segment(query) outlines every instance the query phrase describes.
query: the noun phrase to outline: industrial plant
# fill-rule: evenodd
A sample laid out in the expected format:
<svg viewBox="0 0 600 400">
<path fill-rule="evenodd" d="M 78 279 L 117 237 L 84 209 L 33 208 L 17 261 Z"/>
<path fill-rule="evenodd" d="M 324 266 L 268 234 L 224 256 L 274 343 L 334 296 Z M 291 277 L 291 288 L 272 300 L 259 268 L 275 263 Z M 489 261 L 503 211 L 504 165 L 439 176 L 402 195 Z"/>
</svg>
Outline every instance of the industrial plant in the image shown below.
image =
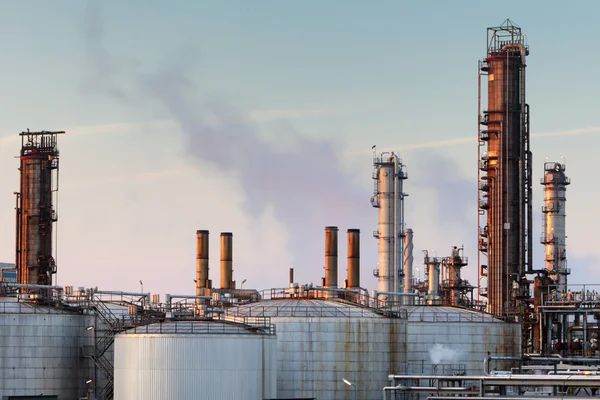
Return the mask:
<svg viewBox="0 0 600 400">
<path fill-rule="evenodd" d="M 362 239 L 374 239 L 352 226 L 324 226 L 324 249 L 308 249 L 324 253 L 324 275 L 311 282 L 297 282 L 290 267 L 289 280 L 277 288 L 258 290 L 238 287 L 233 272 L 234 232 L 219 232 L 219 286 L 210 266 L 215 257 L 209 254 L 210 231 L 199 229 L 196 233 L 196 284 L 194 294 L 159 294 L 56 285 L 56 244 L 53 233 L 58 219 L 55 200 L 59 179 L 59 140 L 69 140 L 64 131 L 21 132 L 20 187 L 16 195 L 15 265 L 2 264 L 0 288 L 0 394 L 3 399 L 66 399 L 131 400 L 198 399 L 307 400 L 436 399 L 458 397 L 506 399 L 531 398 L 557 399 L 600 395 L 600 355 L 598 347 L 600 296 L 588 287 L 569 285 L 566 251 L 566 189 L 570 183 L 564 162 L 534 163 L 529 126 L 530 115 L 526 95 L 526 67 L 529 48 L 522 30 L 508 19 L 501 26 L 487 29 L 487 53 L 479 63 L 478 158 L 478 239 L 477 260 L 467 259 L 460 238 L 450 238 L 444 255 L 427 249 L 427 243 L 414 243 L 414 231 L 405 222 L 405 200 L 411 187 L 407 168 L 397 152 L 373 152 L 373 213 L 374 237 L 378 244 L 377 288 L 364 288 L 360 281 Z M 533 206 L 542 208 L 544 230 L 540 241 L 533 237 Z M 544 246 L 544 262 L 538 265 L 533 260 L 533 246 Z M 469 282 L 463 275 L 466 268 L 477 268 L 478 282 Z M 532 169 L 543 168 L 541 185 L 533 186 Z M 543 191 L 543 204 L 533 204 L 533 190 Z M 414 275 L 415 264 L 426 267 L 424 279 Z M 340 276 L 339 266 L 346 264 L 347 276 Z"/>
</svg>

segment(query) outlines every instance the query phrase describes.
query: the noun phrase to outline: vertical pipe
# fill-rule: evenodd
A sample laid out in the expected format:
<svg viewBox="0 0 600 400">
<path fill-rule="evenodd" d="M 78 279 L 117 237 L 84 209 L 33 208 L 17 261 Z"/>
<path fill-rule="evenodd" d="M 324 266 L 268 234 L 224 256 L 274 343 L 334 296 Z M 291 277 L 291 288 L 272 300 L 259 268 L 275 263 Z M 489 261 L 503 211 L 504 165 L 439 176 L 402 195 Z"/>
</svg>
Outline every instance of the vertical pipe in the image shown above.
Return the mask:
<svg viewBox="0 0 600 400">
<path fill-rule="evenodd" d="M 412 293 L 413 289 L 413 230 L 409 228 L 404 231 L 404 254 L 403 258 L 404 268 L 404 293 Z M 404 304 L 412 304 L 413 298 L 409 296 L 404 298 Z"/>
<path fill-rule="evenodd" d="M 205 296 L 205 291 L 208 287 L 209 271 L 209 230 L 197 230 L 196 235 L 197 235 L 196 246 L 196 296 Z"/>
<path fill-rule="evenodd" d="M 232 241 L 233 237 L 232 232 L 222 232 L 220 236 L 221 240 L 221 289 L 233 289 L 232 277 L 233 267 L 232 263 L 233 245 Z"/>
<path fill-rule="evenodd" d="M 347 229 L 347 247 L 348 255 L 347 253 L 348 283 L 348 288 L 360 288 L 360 229 Z"/>
<path fill-rule="evenodd" d="M 291 286 L 294 282 L 294 270 L 295 269 L 291 268 L 289 270 L 289 283 Z"/>
<path fill-rule="evenodd" d="M 338 227 L 334 226 L 329 226 L 325 228 L 325 267 L 326 271 L 325 280 L 325 286 L 335 288 L 337 287 L 338 267 L 338 240 L 337 235 L 338 231 Z"/>
</svg>

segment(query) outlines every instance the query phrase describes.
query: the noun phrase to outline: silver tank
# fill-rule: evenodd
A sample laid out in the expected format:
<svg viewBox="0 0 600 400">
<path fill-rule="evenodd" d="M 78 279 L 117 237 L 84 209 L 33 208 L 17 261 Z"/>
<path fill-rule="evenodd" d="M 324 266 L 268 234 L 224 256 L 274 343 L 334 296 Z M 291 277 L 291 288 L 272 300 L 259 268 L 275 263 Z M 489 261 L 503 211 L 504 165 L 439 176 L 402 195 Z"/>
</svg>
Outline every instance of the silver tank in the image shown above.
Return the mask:
<svg viewBox="0 0 600 400">
<path fill-rule="evenodd" d="M 335 300 L 288 299 L 284 300 L 267 300 L 233 308 L 228 311 L 229 315 L 268 317 L 277 326 L 278 365 L 277 389 L 279 398 L 315 398 L 321 400 L 346 400 L 380 398 L 381 388 L 387 385 L 389 372 L 398 370 L 406 360 L 406 320 L 402 318 L 387 318 L 371 309 Z M 353 383 L 354 387 L 344 384 L 343 378 Z"/>
<path fill-rule="evenodd" d="M 115 336 L 114 379 L 114 400 L 186 400 L 190 399 L 257 400 L 277 398 L 276 377 L 277 344 L 274 330 L 253 330 L 247 325 L 221 321 L 179 321 L 154 324 L 130 330 Z"/>
<path fill-rule="evenodd" d="M 83 358 L 82 349 L 93 344 L 93 331 L 85 328 L 94 325 L 94 317 L 67 312 L 56 308 L 41 306 L 8 297 L 0 297 L 0 397 L 23 395 L 56 395 L 60 399 L 75 399 L 84 397 L 92 386 L 84 382 L 95 379 L 93 365 L 89 359 Z"/>
</svg>

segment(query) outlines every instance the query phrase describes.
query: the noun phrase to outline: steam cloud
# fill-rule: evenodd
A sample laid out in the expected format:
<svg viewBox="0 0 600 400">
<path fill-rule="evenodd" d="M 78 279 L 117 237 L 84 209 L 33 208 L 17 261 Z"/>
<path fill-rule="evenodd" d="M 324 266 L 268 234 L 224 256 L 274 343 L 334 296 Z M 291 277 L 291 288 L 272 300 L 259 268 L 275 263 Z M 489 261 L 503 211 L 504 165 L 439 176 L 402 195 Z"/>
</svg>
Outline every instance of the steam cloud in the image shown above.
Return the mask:
<svg viewBox="0 0 600 400">
<path fill-rule="evenodd" d="M 438 364 L 443 361 L 457 361 L 460 357 L 460 353 L 452 349 L 446 347 L 441 344 L 435 344 L 433 348 L 429 349 L 429 353 L 432 364 Z"/>
<path fill-rule="evenodd" d="M 249 215 L 258 219 L 268 206 L 272 206 L 274 216 L 289 232 L 294 266 L 304 268 L 310 265 L 313 273 L 322 267 L 323 228 L 327 225 L 339 225 L 343 227 L 361 228 L 366 233 L 374 222 L 374 213 L 370 210 L 368 190 L 354 187 L 348 174 L 343 169 L 338 156 L 343 151 L 331 141 L 313 138 L 302 134 L 289 126 L 282 126 L 272 141 L 265 139 L 255 124 L 241 112 L 226 104 L 211 101 L 199 107 L 194 83 L 188 71 L 194 63 L 194 53 L 188 50 L 169 60 L 170 64 L 148 74 L 128 74 L 123 71 L 123 63 L 117 61 L 102 45 L 103 31 L 98 11 L 92 8 L 86 33 L 88 55 L 93 67 L 87 87 L 97 88 L 106 95 L 128 104 L 141 104 L 147 99 L 167 111 L 177 123 L 184 136 L 187 152 L 201 164 L 209 165 L 239 181 L 246 196 L 245 208 Z"/>
</svg>

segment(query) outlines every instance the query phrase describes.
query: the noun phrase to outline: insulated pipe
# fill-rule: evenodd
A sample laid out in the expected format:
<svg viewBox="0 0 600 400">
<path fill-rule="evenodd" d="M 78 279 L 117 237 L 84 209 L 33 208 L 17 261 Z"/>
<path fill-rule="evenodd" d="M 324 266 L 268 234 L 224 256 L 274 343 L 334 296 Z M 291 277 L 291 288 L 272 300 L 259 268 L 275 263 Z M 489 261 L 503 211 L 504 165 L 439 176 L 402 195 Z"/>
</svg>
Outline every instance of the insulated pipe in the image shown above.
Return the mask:
<svg viewBox="0 0 600 400">
<path fill-rule="evenodd" d="M 24 284 L 18 283 L 0 282 L 2 286 L 18 288 L 33 289 L 53 290 L 57 290 L 62 291 L 64 287 L 60 286 L 55 286 L 36 284 Z"/>
<path fill-rule="evenodd" d="M 347 243 L 348 259 L 348 288 L 356 288 L 360 287 L 360 229 L 347 229 L 347 237 L 348 245 Z"/>
<path fill-rule="evenodd" d="M 197 235 L 196 246 L 196 295 L 200 296 L 205 294 L 205 289 L 208 289 L 209 269 L 209 230 L 197 230 L 196 235 Z"/>
<path fill-rule="evenodd" d="M 412 293 L 413 289 L 413 230 L 409 228 L 404 231 L 404 249 L 403 253 L 404 273 L 404 293 Z M 409 302 L 404 304 L 408 305 L 413 304 Z"/>
<path fill-rule="evenodd" d="M 489 370 L 489 362 L 493 360 L 504 361 L 523 361 L 523 357 L 507 356 L 488 356 L 484 358 L 483 365 L 483 369 L 484 375 L 488 376 L 490 375 Z"/>
<path fill-rule="evenodd" d="M 233 247 L 232 240 L 234 235 L 230 232 L 223 232 L 220 234 L 221 244 L 221 258 L 220 256 L 221 264 L 221 285 L 220 285 L 222 289 L 233 289 L 232 275 L 233 269 L 232 261 Z"/>
<path fill-rule="evenodd" d="M 337 235 L 338 231 L 338 227 L 334 226 L 329 226 L 325 228 L 325 271 L 326 269 L 325 278 L 325 287 L 335 288 L 337 287 L 338 267 L 338 239 Z"/>
</svg>

